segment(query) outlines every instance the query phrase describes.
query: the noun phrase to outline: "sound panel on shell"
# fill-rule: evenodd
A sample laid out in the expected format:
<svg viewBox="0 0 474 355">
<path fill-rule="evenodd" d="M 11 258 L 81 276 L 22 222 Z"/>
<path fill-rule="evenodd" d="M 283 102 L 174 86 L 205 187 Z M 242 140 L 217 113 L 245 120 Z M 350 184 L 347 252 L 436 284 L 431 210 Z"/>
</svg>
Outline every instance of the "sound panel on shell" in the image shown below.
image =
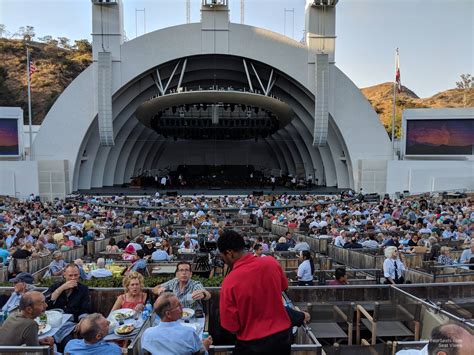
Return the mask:
<svg viewBox="0 0 474 355">
<path fill-rule="evenodd" d="M 98 83 L 98 118 L 100 142 L 101 146 L 113 146 L 114 144 L 112 108 L 112 58 L 110 52 L 98 52 L 98 73 L 97 77 Z"/>
<path fill-rule="evenodd" d="M 329 86 L 329 65 L 328 54 L 316 54 L 316 69 L 315 73 L 316 77 L 315 112 L 313 142 L 313 146 L 318 147 L 324 146 L 327 144 L 328 126 L 328 108 Z"/>
</svg>

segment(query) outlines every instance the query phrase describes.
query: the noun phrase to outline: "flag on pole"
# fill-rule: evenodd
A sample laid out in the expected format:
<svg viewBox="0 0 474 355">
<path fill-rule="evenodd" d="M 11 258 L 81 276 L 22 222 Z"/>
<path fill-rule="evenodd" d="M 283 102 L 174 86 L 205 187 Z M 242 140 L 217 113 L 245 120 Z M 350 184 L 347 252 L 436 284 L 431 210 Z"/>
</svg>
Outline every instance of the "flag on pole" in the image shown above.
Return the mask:
<svg viewBox="0 0 474 355">
<path fill-rule="evenodd" d="M 32 74 L 36 72 L 37 70 L 37 69 L 34 65 L 31 59 L 31 55 L 30 54 L 29 63 L 28 73 L 29 77 L 31 83 L 31 80 Z"/>
<path fill-rule="evenodd" d="M 396 74 L 395 79 L 398 93 L 400 93 L 402 89 L 401 83 L 400 70 L 399 50 L 397 47 L 396 54 Z"/>
</svg>

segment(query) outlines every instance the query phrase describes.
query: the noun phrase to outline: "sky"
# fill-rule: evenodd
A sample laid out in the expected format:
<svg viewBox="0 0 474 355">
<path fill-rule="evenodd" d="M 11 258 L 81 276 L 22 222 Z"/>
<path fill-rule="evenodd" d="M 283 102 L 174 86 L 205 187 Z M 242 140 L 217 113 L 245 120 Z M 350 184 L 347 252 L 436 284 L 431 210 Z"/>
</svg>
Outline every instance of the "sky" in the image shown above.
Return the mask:
<svg viewBox="0 0 474 355">
<path fill-rule="evenodd" d="M 395 50 L 400 49 L 401 83 L 421 97 L 429 97 L 441 91 L 454 88 L 461 74 L 474 74 L 474 0 L 340 0 L 337 6 L 336 25 L 336 65 L 360 88 L 394 80 Z M 5 24 L 8 31 L 15 32 L 21 26 L 33 25 L 38 36 L 68 37 L 72 40 L 85 38 L 91 40 L 91 0 L 0 0 L 0 24 Z M 145 32 L 186 23 L 185 0 L 124 0 L 124 23 L 126 35 L 130 40 Z M 305 0 L 245 0 L 245 24 L 265 28 L 291 37 L 294 29 L 294 39 L 299 40 L 303 37 Z M 240 0 L 229 0 L 231 21 L 240 23 Z M 191 22 L 198 22 L 200 18 L 199 11 L 201 0 L 191 0 Z M 293 13 L 284 10 L 294 10 L 294 27 L 293 26 Z M 145 9 L 145 22 L 143 12 L 135 9 Z"/>
</svg>

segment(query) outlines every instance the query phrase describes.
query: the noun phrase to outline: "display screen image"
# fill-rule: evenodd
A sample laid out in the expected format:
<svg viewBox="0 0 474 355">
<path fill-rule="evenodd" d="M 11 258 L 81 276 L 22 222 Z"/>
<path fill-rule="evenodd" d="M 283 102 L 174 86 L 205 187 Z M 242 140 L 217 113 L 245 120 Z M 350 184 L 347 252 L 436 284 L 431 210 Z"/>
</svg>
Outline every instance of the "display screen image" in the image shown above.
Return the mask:
<svg viewBox="0 0 474 355">
<path fill-rule="evenodd" d="M 10 119 L 0 118 L 0 156 L 16 156 L 20 154 L 19 140 L 18 131 L 18 121 L 15 119 Z"/>
<path fill-rule="evenodd" d="M 451 119 L 433 120 L 407 120 L 406 127 L 406 146 L 405 155 L 472 155 L 474 143 L 474 119 Z"/>
</svg>

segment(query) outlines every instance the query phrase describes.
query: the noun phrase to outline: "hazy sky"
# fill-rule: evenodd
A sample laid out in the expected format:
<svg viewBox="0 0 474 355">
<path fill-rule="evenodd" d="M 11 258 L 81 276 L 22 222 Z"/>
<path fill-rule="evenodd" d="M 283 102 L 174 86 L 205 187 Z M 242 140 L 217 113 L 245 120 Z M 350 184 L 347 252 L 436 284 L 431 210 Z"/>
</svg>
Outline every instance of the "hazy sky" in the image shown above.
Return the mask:
<svg viewBox="0 0 474 355">
<path fill-rule="evenodd" d="M 396 47 L 400 47 L 401 82 L 421 97 L 427 97 L 455 86 L 460 74 L 465 73 L 474 74 L 474 0 L 340 0 L 337 6 L 337 24 L 336 63 L 360 88 L 394 80 L 394 54 Z M 20 26 L 33 25 L 38 36 L 68 37 L 73 40 L 83 38 L 91 39 L 91 0 L 0 0 L 0 23 L 5 24 L 10 32 L 15 32 Z M 185 0 L 123 0 L 125 29 L 128 39 L 134 39 L 136 32 L 135 9 L 146 9 L 146 32 L 186 22 Z M 245 0 L 245 23 L 283 33 L 285 20 L 285 9 L 294 9 L 294 29 L 295 39 L 300 40 L 303 34 L 305 0 Z M 240 0 L 229 0 L 231 9 L 231 21 L 240 23 Z M 199 9 L 201 0 L 191 0 L 191 22 L 197 22 L 200 18 Z M 293 17 L 291 13 L 286 12 L 287 35 L 291 36 Z M 143 12 L 138 12 L 138 35 L 143 33 Z"/>
</svg>

